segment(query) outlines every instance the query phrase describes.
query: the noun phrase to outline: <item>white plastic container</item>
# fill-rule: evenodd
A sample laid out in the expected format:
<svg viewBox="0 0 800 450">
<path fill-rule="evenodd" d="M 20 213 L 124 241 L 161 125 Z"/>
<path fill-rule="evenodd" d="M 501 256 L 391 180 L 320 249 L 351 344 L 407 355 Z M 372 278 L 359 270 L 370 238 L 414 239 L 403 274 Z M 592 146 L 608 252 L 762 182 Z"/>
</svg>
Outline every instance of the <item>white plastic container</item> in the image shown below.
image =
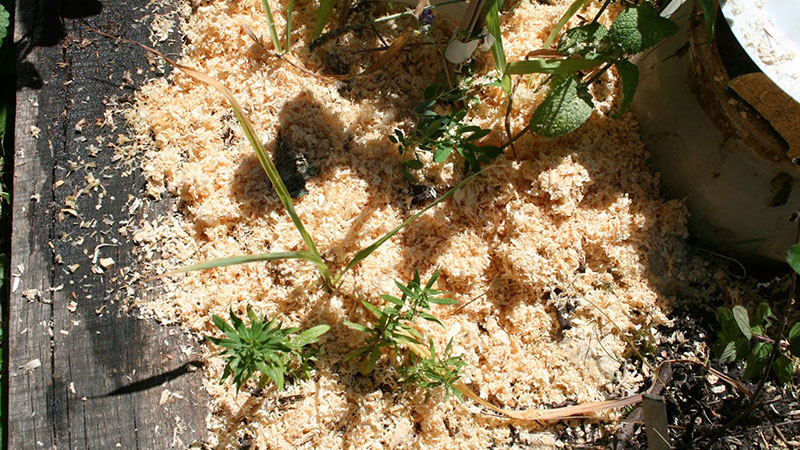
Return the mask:
<svg viewBox="0 0 800 450">
<path fill-rule="evenodd" d="M 793 244 L 797 224 L 789 220 L 800 207 L 800 168 L 787 157 L 787 144 L 762 117 L 739 98 L 729 87 L 730 80 L 715 46 L 708 43 L 702 16 L 691 1 L 664 12 L 681 26 L 680 32 L 639 59 L 640 83 L 631 108 L 641 124 L 641 136 L 651 154 L 651 164 L 661 175 L 663 193 L 668 197 L 684 199 L 690 212 L 689 227 L 692 234 L 704 246 L 745 259 L 756 260 L 764 258 L 783 260 L 786 250 Z M 761 0 L 736 0 L 752 2 Z"/>
</svg>

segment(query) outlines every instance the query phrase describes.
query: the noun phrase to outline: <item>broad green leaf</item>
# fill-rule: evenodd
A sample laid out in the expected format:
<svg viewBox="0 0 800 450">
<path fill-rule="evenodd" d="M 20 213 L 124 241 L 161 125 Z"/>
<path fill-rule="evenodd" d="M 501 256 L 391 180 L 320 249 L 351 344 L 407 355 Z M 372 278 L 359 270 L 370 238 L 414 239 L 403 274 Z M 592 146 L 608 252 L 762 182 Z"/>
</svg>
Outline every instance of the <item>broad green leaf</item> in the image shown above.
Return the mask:
<svg viewBox="0 0 800 450">
<path fill-rule="evenodd" d="M 792 360 L 788 358 L 784 355 L 779 355 L 775 360 L 773 364 L 773 371 L 778 379 L 782 383 L 787 384 L 791 382 L 794 374 L 794 364 Z"/>
<path fill-rule="evenodd" d="M 434 151 L 433 158 L 434 163 L 440 163 L 446 160 L 450 156 L 451 152 L 451 148 L 447 147 L 438 148 Z"/>
<path fill-rule="evenodd" d="M 483 172 L 479 171 L 466 178 L 446 193 L 395 228 L 377 240 L 367 247 L 358 252 L 350 262 L 336 277 L 333 282 L 335 286 L 348 271 L 362 260 L 367 257 L 384 243 L 405 227 L 414 222 L 418 218 L 429 210 L 454 194 L 454 193 Z"/>
<path fill-rule="evenodd" d="M 751 350 L 750 341 L 740 334 L 735 340 L 736 350 L 736 355 L 737 353 L 736 359 L 739 360 L 746 358 L 750 354 Z"/>
<path fill-rule="evenodd" d="M 800 244 L 798 244 L 793 246 L 787 251 L 786 258 L 787 261 L 791 267 L 796 273 L 800 274 Z"/>
<path fill-rule="evenodd" d="M 622 90 L 623 98 L 619 110 L 614 117 L 619 117 L 625 112 L 632 101 L 638 85 L 639 77 L 639 71 L 636 65 L 625 59 L 623 59 L 616 62 L 615 65 L 622 81 Z"/>
<path fill-rule="evenodd" d="M 710 41 L 713 39 L 715 32 L 715 27 L 717 15 L 717 6 L 715 0 L 698 0 L 703 12 L 705 25 L 706 27 L 708 40 Z"/>
<path fill-rule="evenodd" d="M 751 326 L 758 326 L 762 324 L 771 314 L 771 310 L 769 306 L 766 302 L 761 302 L 758 306 L 755 311 L 751 321 Z"/>
<path fill-rule="evenodd" d="M 491 129 L 478 129 L 464 139 L 466 141 L 473 141 L 481 139 L 491 133 Z"/>
<path fill-rule="evenodd" d="M 276 52 L 277 53 L 282 55 L 283 51 L 274 21 L 271 9 L 269 5 L 268 0 L 262 0 L 262 4 L 266 14 L 267 18 L 269 32 Z"/>
<path fill-rule="evenodd" d="M 494 39 L 494 42 L 492 46 L 492 51 L 495 64 L 501 75 L 505 75 L 506 69 L 506 56 L 503 48 L 502 37 L 502 33 L 500 29 L 499 16 L 499 9 L 501 0 L 487 0 L 485 7 L 487 11 L 486 22 L 487 29 Z"/>
<path fill-rule="evenodd" d="M 737 305 L 732 308 L 733 317 L 739 330 L 748 340 L 751 339 L 752 335 L 748 313 L 746 309 L 740 305 Z"/>
<path fill-rule="evenodd" d="M 320 4 L 319 9 L 317 15 L 315 26 L 311 36 L 312 40 L 320 36 L 323 29 L 332 10 L 334 2 L 333 0 L 320 0 Z"/>
<path fill-rule="evenodd" d="M 245 326 L 242 320 L 233 312 L 232 308 L 230 308 L 229 311 L 229 315 L 231 323 L 236 332 L 241 332 L 241 330 L 245 328 Z"/>
<path fill-rule="evenodd" d="M 800 338 L 800 321 L 796 323 L 789 329 L 788 336 L 789 340 L 792 340 Z"/>
<path fill-rule="evenodd" d="M 225 333 L 234 331 L 232 327 L 222 318 L 216 315 L 212 315 L 212 320 L 217 327 L 219 329 Z"/>
<path fill-rule="evenodd" d="M 301 333 L 292 343 L 296 347 L 302 347 L 307 345 L 318 341 L 319 337 L 327 332 L 330 328 L 330 326 L 326 324 L 321 324 L 308 329 Z"/>
<path fill-rule="evenodd" d="M 608 42 L 605 40 L 607 36 L 607 31 L 602 25 L 597 22 L 590 22 L 590 23 L 569 29 L 562 36 L 559 41 L 557 48 L 558 51 L 570 57 L 577 56 L 589 59 L 602 58 L 608 50 Z"/>
<path fill-rule="evenodd" d="M 424 164 L 420 161 L 416 159 L 412 159 L 404 162 L 404 163 L 408 168 L 416 170 L 422 169 L 423 165 Z"/>
<path fill-rule="evenodd" d="M 790 345 L 790 350 L 793 356 L 800 357 L 800 322 L 798 322 L 793 325 L 788 334 L 788 337 Z"/>
<path fill-rule="evenodd" d="M 515 61 L 507 64 L 507 74 L 514 74 L 543 73 L 550 74 L 569 74 L 594 68 L 605 62 L 602 58 L 592 59 L 588 59 L 577 57 L 558 60 L 556 59 L 534 59 L 522 61 Z"/>
<path fill-rule="evenodd" d="M 626 54 L 635 54 L 643 51 L 655 45 L 664 39 L 678 32 L 678 26 L 670 20 L 660 16 L 657 10 L 648 2 L 644 2 L 641 6 L 630 6 L 618 15 L 609 30 L 609 38 L 620 46 Z"/>
<path fill-rule="evenodd" d="M 260 322 L 252 308 L 248 304 L 246 308 L 246 313 L 251 323 L 251 327 L 255 327 Z"/>
<path fill-rule="evenodd" d="M 532 116 L 529 126 L 530 130 L 537 134 L 548 137 L 556 137 L 573 131 L 579 127 L 591 116 L 593 109 L 593 103 L 585 87 L 579 83 L 574 76 L 558 75 L 552 80 L 548 94 L 544 101 L 540 104 Z"/>
<path fill-rule="evenodd" d="M 767 343 L 759 342 L 753 346 L 747 359 L 744 372 L 741 378 L 746 381 L 751 379 L 761 373 L 768 362 L 769 356 L 772 350 L 772 345 Z"/>
<path fill-rule="evenodd" d="M 573 15 L 575 15 L 589 0 L 575 0 L 568 8 L 552 30 L 544 42 L 544 47 L 549 48 L 555 40 L 560 31 Z"/>
<path fill-rule="evenodd" d="M 736 358 L 736 351 L 735 342 L 731 341 L 727 343 L 718 358 L 723 362 L 733 362 Z"/>
<path fill-rule="evenodd" d="M 716 317 L 721 326 L 721 333 L 730 340 L 734 339 L 738 335 L 738 331 L 733 314 L 730 309 L 723 307 L 719 307 L 716 312 Z"/>
</svg>

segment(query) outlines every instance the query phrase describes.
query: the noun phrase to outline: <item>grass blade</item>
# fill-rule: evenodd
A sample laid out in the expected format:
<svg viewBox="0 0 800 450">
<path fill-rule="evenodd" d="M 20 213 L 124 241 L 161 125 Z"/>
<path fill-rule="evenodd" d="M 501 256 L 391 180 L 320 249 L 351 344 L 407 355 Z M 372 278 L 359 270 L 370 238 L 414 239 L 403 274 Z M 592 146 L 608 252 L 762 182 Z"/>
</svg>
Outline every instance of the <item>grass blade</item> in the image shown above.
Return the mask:
<svg viewBox="0 0 800 450">
<path fill-rule="evenodd" d="M 494 39 L 492 47 L 492 51 L 496 67 L 501 72 L 501 85 L 506 95 L 510 95 L 511 89 L 511 82 L 510 77 L 506 74 L 507 64 L 506 57 L 503 46 L 499 20 L 499 6 L 500 0 L 491 0 L 487 6 L 486 27 Z"/>
<path fill-rule="evenodd" d="M 338 283 L 345 274 L 349 270 L 376 250 L 384 243 L 401 230 L 412 223 L 422 215 L 435 206 L 451 196 L 458 190 L 478 176 L 483 171 L 479 171 L 466 178 L 446 193 L 437 199 L 429 205 L 377 240 L 367 247 L 358 252 L 355 256 L 341 272 L 337 275 L 333 281 L 334 286 Z"/>
<path fill-rule="evenodd" d="M 293 0 L 289 0 L 287 7 L 286 19 L 285 38 L 285 46 L 286 52 L 289 52 L 291 45 L 291 29 L 293 6 Z"/>
<path fill-rule="evenodd" d="M 297 259 L 305 260 L 319 266 L 324 265 L 324 262 L 318 257 L 310 252 L 302 251 L 295 251 L 293 252 L 279 252 L 259 254 L 243 255 L 216 259 L 193 265 L 174 270 L 162 275 L 162 277 L 176 274 L 222 267 L 255 262 L 280 260 Z"/>
<path fill-rule="evenodd" d="M 320 6 L 318 12 L 315 26 L 312 35 L 312 40 L 318 38 L 324 28 L 328 18 L 332 10 L 334 1 L 332 0 L 320 0 Z"/>
<path fill-rule="evenodd" d="M 575 58 L 562 59 L 534 59 L 522 61 L 515 61 L 507 64 L 507 74 L 513 74 L 543 73 L 550 74 L 560 74 L 573 73 L 593 68 L 605 62 L 601 59 Z"/>
<path fill-rule="evenodd" d="M 294 208 L 292 199 L 265 147 L 256 133 L 253 125 L 243 111 L 242 107 L 227 87 L 216 79 L 204 73 L 178 64 L 171 60 L 161 53 L 153 50 L 148 47 L 142 46 L 161 57 L 187 75 L 214 88 L 228 100 L 245 134 L 274 188 L 276 193 L 303 239 L 310 253 L 314 255 L 314 261 L 326 282 L 330 282 L 331 274 L 327 266 L 324 262 L 312 238 L 305 228 Z"/>
<path fill-rule="evenodd" d="M 555 40 L 561 30 L 571 17 L 586 4 L 589 0 L 575 0 L 568 8 L 564 14 L 548 36 L 544 44 L 544 48 L 549 48 Z"/>
<path fill-rule="evenodd" d="M 291 197 L 278 172 L 276 167 L 267 153 L 263 144 L 255 132 L 252 124 L 244 113 L 241 106 L 228 88 L 216 79 L 202 72 L 179 64 L 157 50 L 135 41 L 121 38 L 92 28 L 96 32 L 107 37 L 138 46 L 146 51 L 159 57 L 188 76 L 213 88 L 226 97 L 234 111 L 235 115 L 273 186 L 277 195 L 286 209 L 298 231 L 301 235 L 309 251 L 315 256 L 323 276 L 328 283 L 331 279 L 331 275 L 310 235 L 305 229 L 304 225 L 295 211 Z M 250 34 L 249 28 L 244 28 Z"/>
<path fill-rule="evenodd" d="M 267 17 L 268 22 L 268 26 L 271 37 L 275 50 L 279 54 L 283 53 L 277 31 L 274 21 L 270 6 L 269 5 L 268 0 L 261 0 Z"/>
<path fill-rule="evenodd" d="M 506 68 L 506 56 L 503 48 L 502 37 L 499 21 L 499 6 L 500 0 L 489 0 L 486 6 L 487 9 L 486 24 L 487 29 L 494 39 L 494 43 L 492 46 L 492 50 L 496 67 L 504 76 Z"/>
</svg>

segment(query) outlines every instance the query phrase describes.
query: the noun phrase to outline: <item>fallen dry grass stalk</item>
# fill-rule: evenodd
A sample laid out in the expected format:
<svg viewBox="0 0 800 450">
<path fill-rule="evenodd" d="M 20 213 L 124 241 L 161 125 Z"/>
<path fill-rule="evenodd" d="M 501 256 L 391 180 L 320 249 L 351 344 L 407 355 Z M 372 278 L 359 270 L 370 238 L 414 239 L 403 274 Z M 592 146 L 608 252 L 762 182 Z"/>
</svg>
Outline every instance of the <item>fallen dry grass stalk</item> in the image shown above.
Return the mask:
<svg viewBox="0 0 800 450">
<path fill-rule="evenodd" d="M 610 409 L 620 408 L 641 402 L 642 396 L 638 394 L 620 399 L 584 403 L 560 408 L 544 409 L 532 408 L 520 411 L 501 408 L 483 399 L 462 381 L 458 381 L 454 386 L 462 395 L 471 399 L 480 405 L 490 410 L 512 419 L 524 421 L 555 421 L 580 417 L 584 415 Z M 428 348 L 423 345 L 408 342 L 407 347 L 420 358 L 430 358 L 431 354 Z"/>
</svg>

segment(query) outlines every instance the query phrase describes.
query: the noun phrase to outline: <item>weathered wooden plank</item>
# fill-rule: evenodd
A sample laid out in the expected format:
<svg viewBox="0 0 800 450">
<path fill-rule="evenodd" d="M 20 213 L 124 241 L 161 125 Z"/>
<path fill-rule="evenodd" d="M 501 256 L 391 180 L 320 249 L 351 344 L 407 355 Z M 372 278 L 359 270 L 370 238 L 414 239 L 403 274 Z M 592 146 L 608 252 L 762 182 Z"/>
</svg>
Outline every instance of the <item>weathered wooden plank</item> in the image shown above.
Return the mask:
<svg viewBox="0 0 800 450">
<path fill-rule="evenodd" d="M 123 130 L 106 121 L 106 103 L 126 101 L 152 69 L 142 50 L 117 44 L 90 32 L 80 18 L 95 26 L 144 42 L 150 34 L 146 24 L 156 7 L 146 1 L 68 2 L 64 4 L 42 1 L 18 2 L 16 42 L 30 50 L 20 68 L 16 126 L 12 253 L 13 276 L 10 318 L 9 448 L 182 448 L 205 436 L 206 396 L 201 390 L 201 376 L 190 362 L 199 358 L 195 341 L 175 329 L 132 318 L 121 304 L 126 297 L 123 269 L 134 263 L 128 236 L 120 230 L 130 218 L 129 199 L 142 197 L 143 182 L 140 173 L 114 160 L 114 146 Z M 37 358 L 42 365 L 28 372 L 19 368 Z M 161 47 L 166 51 L 178 49 L 175 35 Z M 101 258 L 112 258 L 114 266 L 102 267 Z M 179 396 L 161 397 L 166 388 Z M 115 117 L 116 126 L 122 125 L 121 117 Z"/>
</svg>

